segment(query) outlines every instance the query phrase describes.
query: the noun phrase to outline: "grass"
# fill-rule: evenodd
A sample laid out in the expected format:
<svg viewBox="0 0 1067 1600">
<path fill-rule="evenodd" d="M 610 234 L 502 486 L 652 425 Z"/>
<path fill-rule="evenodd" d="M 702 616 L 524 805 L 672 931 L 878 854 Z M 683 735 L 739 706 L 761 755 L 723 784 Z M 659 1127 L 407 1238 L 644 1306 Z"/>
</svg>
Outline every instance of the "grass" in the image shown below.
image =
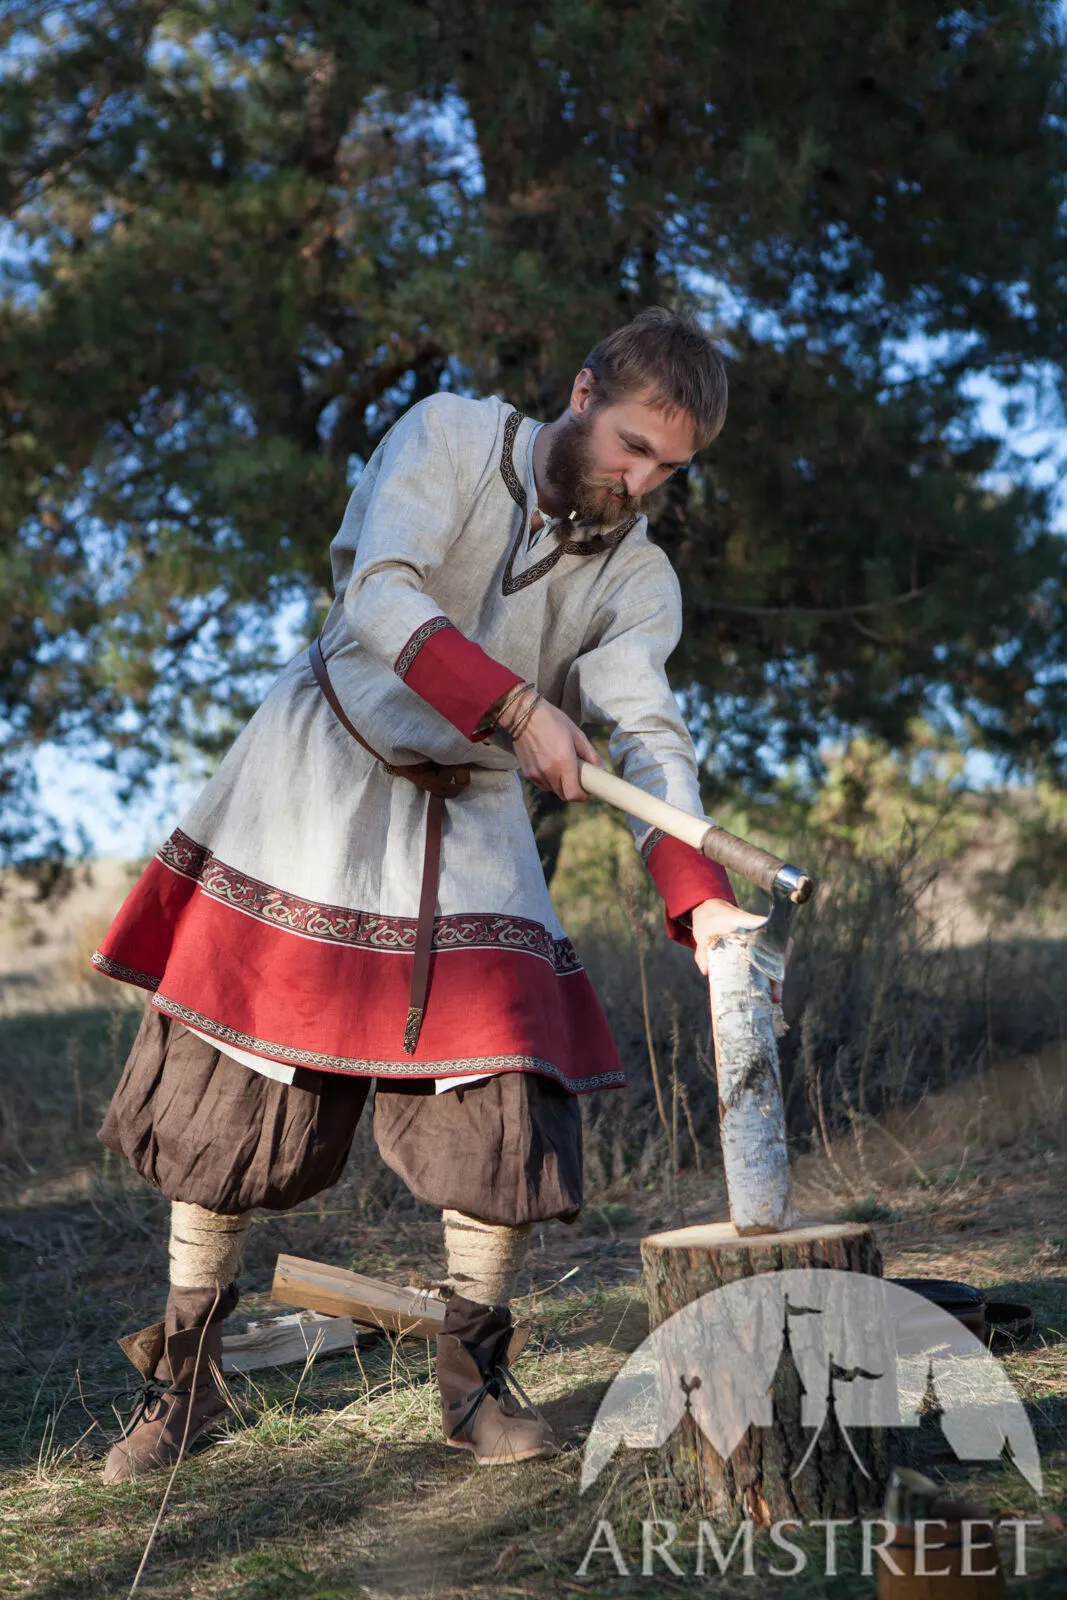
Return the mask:
<svg viewBox="0 0 1067 1600">
<path fill-rule="evenodd" d="M 873 1598 L 875 1581 L 859 1576 L 856 1534 L 843 1538 L 840 1577 L 694 1577 L 695 1519 L 675 1507 L 664 1461 L 656 1452 L 620 1451 L 588 1496 L 578 1494 L 582 1445 L 610 1379 L 647 1330 L 638 1252 L 641 1235 L 664 1226 L 722 1218 L 727 1207 L 707 1112 L 710 1078 L 691 1039 L 672 1046 L 671 995 L 681 1024 L 697 1010 L 684 952 L 648 945 L 668 1127 L 650 1095 L 633 944 L 610 945 L 586 941 L 635 1083 L 629 1098 L 604 1096 L 589 1111 L 589 1202 L 578 1225 L 534 1227 L 516 1309 L 536 1330 L 516 1370 L 563 1440 L 561 1456 L 491 1473 L 442 1442 L 428 1345 L 384 1337 L 355 1354 L 232 1380 L 227 1424 L 180 1469 L 137 1593 L 165 1600 L 325 1600 L 329 1597 L 647 1596 L 689 1593 L 701 1583 L 723 1596 L 784 1592 L 800 1600 Z M 21 984 L 0 976 L 0 1378 L 0 1594 L 49 1600 L 127 1596 L 160 1507 L 164 1477 L 109 1489 L 101 1483 L 101 1458 L 137 1383 L 114 1338 L 159 1316 L 165 1277 L 166 1204 L 98 1146 L 94 1134 L 138 1018 L 115 990 Z M 1008 1514 L 1042 1515 L 1028 1578 L 1009 1585 L 1018 1600 L 1052 1600 L 1067 1588 L 1067 1374 L 1067 1067 L 1051 1000 L 1014 1057 L 990 1068 L 978 1034 L 1002 1056 L 1013 1041 L 1001 982 L 1023 982 L 1010 951 L 978 952 L 968 970 L 967 1004 L 952 1013 L 948 1057 L 935 1082 L 929 1052 L 914 1097 L 882 1095 L 796 1126 L 796 1185 L 805 1212 L 873 1223 L 891 1275 L 960 1278 L 1039 1308 L 1039 1333 L 1003 1359 L 1038 1433 L 1048 1483 L 1040 1506 L 1010 1464 L 956 1462 L 936 1428 L 923 1430 L 917 1456 L 935 1478 Z M 320 1257 L 404 1284 L 444 1272 L 439 1216 L 416 1202 L 378 1160 L 364 1122 L 342 1183 L 293 1213 L 254 1219 L 240 1315 L 262 1315 L 277 1251 Z M 834 1012 L 823 991 L 822 1041 L 853 1031 L 872 1042 L 867 1057 L 901 1069 L 910 1043 L 939 1041 L 936 998 L 962 958 L 947 955 L 907 1028 L 861 1023 L 867 978 L 838 974 Z M 684 1575 L 641 1571 L 641 1522 L 656 1515 L 673 1517 Z M 630 1573 L 623 1579 L 603 1552 L 577 1575 L 600 1517 L 610 1518 Z M 907 954 L 894 947 L 895 1004 L 914 991 Z M 698 1151 L 689 1144 L 676 1084 L 688 1088 Z M 864 1056 L 856 1041 L 840 1081 L 854 1089 Z M 823 946 L 837 961 L 845 943 L 823 921 Z M 1035 972 L 1052 995 L 1053 954 L 1046 950 Z M 756 1572 L 783 1557 L 757 1538 Z"/>
<path fill-rule="evenodd" d="M 784 1001 L 789 1031 L 779 1046 L 788 1130 L 799 1153 L 865 1127 L 868 1118 L 885 1119 L 956 1083 L 967 1084 L 1001 1060 L 1022 1060 L 1055 1042 L 1067 1048 L 1067 939 L 1018 933 L 1037 921 L 966 946 L 947 943 L 930 862 L 911 845 L 878 859 L 828 849 L 825 839 L 791 838 L 789 848 L 825 887 L 798 917 Z M 591 807 L 565 834 L 553 894 L 608 1014 L 631 1082 L 620 1092 L 591 1098 L 587 1116 L 586 1173 L 600 1190 L 619 1180 L 650 1182 L 668 1196 L 675 1168 L 715 1161 L 718 1124 L 706 990 L 687 950 L 663 938 L 663 909 L 622 824 Z M 757 907 L 759 892 L 735 883 L 742 902 Z"/>
<path fill-rule="evenodd" d="M 531 1315 L 537 1332 L 516 1370 L 566 1443 L 561 1457 L 489 1474 L 440 1439 L 427 1344 L 383 1338 L 358 1354 L 232 1380 L 233 1411 L 221 1436 L 181 1468 L 138 1594 L 239 1599 L 343 1596 L 673 1595 L 693 1583 L 695 1520 L 672 1509 L 670 1484 L 656 1453 L 622 1451 L 587 1498 L 578 1495 L 582 1442 L 611 1376 L 648 1328 L 640 1287 L 638 1241 L 652 1223 L 723 1214 L 717 1177 L 682 1172 L 676 1213 L 656 1188 L 594 1195 L 586 1223 L 535 1229 L 518 1313 Z M 0 1021 L 5 1086 L 20 1114 L 15 1132 L 22 1160 L 5 1144 L 0 1360 L 0 1592 L 46 1600 L 127 1594 L 164 1492 L 162 1478 L 107 1490 L 100 1481 L 100 1458 L 135 1379 L 112 1340 L 159 1314 L 166 1206 L 94 1148 L 90 1124 L 105 1095 L 132 1018 L 87 1010 Z M 880 1168 L 870 1138 L 863 1155 L 868 1191 L 889 1214 L 877 1222 L 888 1269 L 898 1275 L 957 1276 L 1040 1306 L 1042 1332 L 1028 1348 L 1004 1358 L 1038 1429 L 1050 1486 L 1041 1510 L 1064 1512 L 1067 1490 L 1067 1209 L 1059 1176 L 1065 1130 L 1028 1124 L 1019 1108 L 1005 1148 L 961 1156 L 958 1116 L 930 1099 L 921 1143 L 908 1161 L 891 1142 Z M 365 1139 L 338 1189 L 283 1219 L 258 1218 L 250 1249 L 248 1313 L 265 1310 L 270 1266 L 279 1247 L 352 1264 L 400 1281 L 442 1268 L 437 1218 L 390 1189 Z M 960 1465 L 934 1438 L 924 1462 L 940 1479 L 991 1500 L 999 1511 L 1035 1513 L 1035 1499 L 1009 1467 Z M 1031 1578 L 1012 1585 L 1018 1596 L 1058 1596 L 1067 1577 L 1067 1548 L 1052 1524 L 1035 1539 Z M 800 1160 L 797 1173 L 804 1205 L 839 1215 L 857 1207 L 822 1152 Z M 874 1581 L 858 1576 L 859 1549 L 844 1541 L 840 1578 L 775 1579 L 800 1598 L 874 1595 Z M 641 1576 L 641 1521 L 657 1514 L 674 1516 L 684 1581 L 662 1568 Z M 576 1577 L 599 1517 L 610 1517 L 631 1575 L 623 1580 L 603 1553 Z M 76 1035 L 83 1050 L 81 1125 L 66 1059 L 66 1042 Z M 852 1135 L 832 1146 L 833 1161 L 846 1176 L 861 1159 Z M 740 1571 L 714 1581 L 723 1595 L 756 1593 Z M 756 1572 L 783 1557 L 757 1539 Z M 32 1081 L 38 1118 L 22 1103 Z"/>
</svg>

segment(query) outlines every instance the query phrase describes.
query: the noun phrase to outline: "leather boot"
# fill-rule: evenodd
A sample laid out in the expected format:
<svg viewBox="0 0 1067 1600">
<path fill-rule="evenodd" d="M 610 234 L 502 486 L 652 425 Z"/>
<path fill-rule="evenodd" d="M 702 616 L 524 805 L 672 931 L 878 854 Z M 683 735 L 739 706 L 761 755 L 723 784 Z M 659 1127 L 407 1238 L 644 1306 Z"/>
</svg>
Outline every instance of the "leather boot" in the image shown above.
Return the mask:
<svg viewBox="0 0 1067 1600">
<path fill-rule="evenodd" d="M 521 1389 L 507 1364 L 524 1342 L 524 1331 L 515 1329 L 508 1306 L 486 1306 L 454 1293 L 447 1302 L 442 1332 L 438 1335 L 436 1364 L 445 1440 L 452 1447 L 472 1450 L 479 1465 L 502 1465 L 558 1453 L 551 1427 Z M 534 1414 L 524 1411 L 512 1389 L 528 1404 Z"/>
<path fill-rule="evenodd" d="M 230 1284 L 217 1302 L 214 1290 L 171 1287 L 164 1321 L 119 1339 L 120 1346 L 145 1380 L 133 1413 L 109 1453 L 104 1468 L 104 1483 L 112 1484 L 128 1480 L 138 1474 L 171 1466 L 183 1456 L 194 1441 L 223 1416 L 228 1406 L 212 1372 L 212 1363 L 222 1370 L 222 1323 L 238 1302 L 237 1284 Z"/>
</svg>

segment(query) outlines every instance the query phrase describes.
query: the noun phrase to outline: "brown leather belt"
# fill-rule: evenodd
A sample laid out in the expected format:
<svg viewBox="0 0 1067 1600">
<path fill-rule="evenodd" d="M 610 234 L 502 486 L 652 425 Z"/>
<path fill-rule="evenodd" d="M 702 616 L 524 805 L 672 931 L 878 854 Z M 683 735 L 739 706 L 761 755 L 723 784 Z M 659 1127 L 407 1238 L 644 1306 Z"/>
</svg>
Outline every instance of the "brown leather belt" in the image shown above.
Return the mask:
<svg viewBox="0 0 1067 1600">
<path fill-rule="evenodd" d="M 427 814 L 422 876 L 409 1004 L 403 1039 L 403 1051 L 410 1056 L 415 1053 L 427 1001 L 434 918 L 439 877 L 442 830 L 445 801 L 459 794 L 470 782 L 470 767 L 465 765 L 444 765 L 430 761 L 405 765 L 393 765 L 385 761 L 354 727 L 340 703 L 329 677 L 320 644 L 317 638 L 309 648 L 310 665 L 316 680 L 333 713 L 348 733 L 392 775 L 402 777 L 428 793 Z"/>
</svg>

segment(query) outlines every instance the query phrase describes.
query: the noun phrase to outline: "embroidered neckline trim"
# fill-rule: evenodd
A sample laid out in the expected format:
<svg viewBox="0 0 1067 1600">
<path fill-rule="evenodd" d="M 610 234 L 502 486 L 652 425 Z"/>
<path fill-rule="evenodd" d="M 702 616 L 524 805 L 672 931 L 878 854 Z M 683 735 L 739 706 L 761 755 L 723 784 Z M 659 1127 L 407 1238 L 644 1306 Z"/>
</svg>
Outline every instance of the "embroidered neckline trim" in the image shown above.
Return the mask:
<svg viewBox="0 0 1067 1600">
<path fill-rule="evenodd" d="M 514 467 L 514 443 L 525 414 L 516 409 L 506 418 L 500 465 L 501 475 L 510 495 L 523 513 L 517 537 L 509 554 L 502 581 L 502 593 L 509 595 L 533 584 L 552 570 L 564 554 L 589 555 L 601 554 L 616 547 L 637 522 L 637 513 L 609 533 L 595 535 L 587 540 L 560 540 L 550 553 L 518 576 L 514 575 L 514 565 L 522 546 L 528 520 L 528 499 L 525 487 Z"/>
</svg>

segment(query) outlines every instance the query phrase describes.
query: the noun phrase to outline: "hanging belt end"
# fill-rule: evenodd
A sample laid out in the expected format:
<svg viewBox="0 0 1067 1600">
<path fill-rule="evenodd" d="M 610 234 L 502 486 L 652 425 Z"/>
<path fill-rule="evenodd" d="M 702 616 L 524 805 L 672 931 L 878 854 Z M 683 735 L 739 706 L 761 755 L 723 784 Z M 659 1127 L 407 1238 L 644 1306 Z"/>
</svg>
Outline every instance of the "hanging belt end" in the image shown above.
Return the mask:
<svg viewBox="0 0 1067 1600">
<path fill-rule="evenodd" d="M 423 1008 L 419 1007 L 413 1007 L 408 1010 L 404 1036 L 403 1047 L 406 1054 L 413 1056 L 416 1050 L 424 1013 Z"/>
</svg>

